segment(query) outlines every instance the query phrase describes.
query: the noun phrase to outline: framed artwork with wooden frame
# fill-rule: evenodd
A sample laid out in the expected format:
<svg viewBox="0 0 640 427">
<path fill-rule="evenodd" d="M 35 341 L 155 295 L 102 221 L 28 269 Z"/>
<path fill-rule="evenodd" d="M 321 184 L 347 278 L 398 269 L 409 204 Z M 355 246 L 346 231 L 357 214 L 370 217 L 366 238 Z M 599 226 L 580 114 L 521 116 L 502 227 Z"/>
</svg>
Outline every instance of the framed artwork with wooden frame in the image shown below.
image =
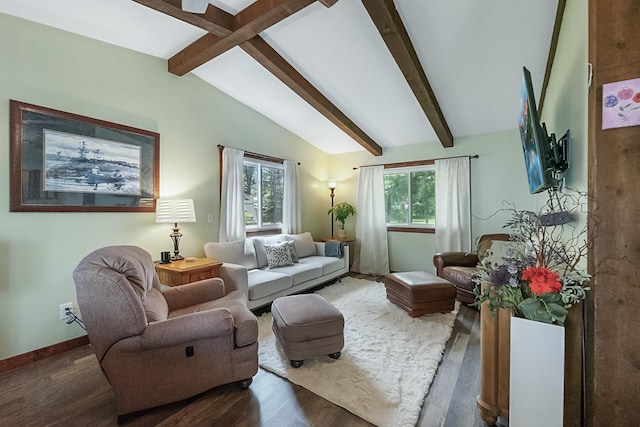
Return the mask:
<svg viewBox="0 0 640 427">
<path fill-rule="evenodd" d="M 155 212 L 155 200 L 159 194 L 159 137 L 158 133 L 26 103 L 10 99 L 10 211 L 17 212 Z"/>
</svg>

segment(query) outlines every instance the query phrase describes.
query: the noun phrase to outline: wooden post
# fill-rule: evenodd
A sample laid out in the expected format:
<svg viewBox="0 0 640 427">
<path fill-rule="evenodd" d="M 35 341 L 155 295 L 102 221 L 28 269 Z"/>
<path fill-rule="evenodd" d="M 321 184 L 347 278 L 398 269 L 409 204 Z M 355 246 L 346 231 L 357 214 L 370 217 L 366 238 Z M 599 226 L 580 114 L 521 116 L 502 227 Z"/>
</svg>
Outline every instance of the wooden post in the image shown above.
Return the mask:
<svg viewBox="0 0 640 427">
<path fill-rule="evenodd" d="M 480 312 L 481 322 L 481 377 L 480 394 L 477 399 L 477 403 L 481 417 L 485 423 L 492 425 L 496 423 L 498 417 L 509 417 L 510 337 L 510 323 L 511 313 L 504 309 L 498 309 L 495 313 L 491 313 L 488 307 L 488 302 L 484 302 L 481 306 Z M 483 291 L 486 284 L 482 284 Z"/>
</svg>

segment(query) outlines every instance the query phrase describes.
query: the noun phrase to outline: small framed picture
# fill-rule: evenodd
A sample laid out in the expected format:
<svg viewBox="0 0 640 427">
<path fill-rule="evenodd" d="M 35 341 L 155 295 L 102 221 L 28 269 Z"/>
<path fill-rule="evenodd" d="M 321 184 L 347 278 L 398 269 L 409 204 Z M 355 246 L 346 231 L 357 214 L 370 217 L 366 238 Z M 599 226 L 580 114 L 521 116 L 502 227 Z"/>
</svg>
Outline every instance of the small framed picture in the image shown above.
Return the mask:
<svg viewBox="0 0 640 427">
<path fill-rule="evenodd" d="M 606 129 L 640 125 L 640 78 L 638 78 L 603 85 L 602 129 Z"/>
</svg>

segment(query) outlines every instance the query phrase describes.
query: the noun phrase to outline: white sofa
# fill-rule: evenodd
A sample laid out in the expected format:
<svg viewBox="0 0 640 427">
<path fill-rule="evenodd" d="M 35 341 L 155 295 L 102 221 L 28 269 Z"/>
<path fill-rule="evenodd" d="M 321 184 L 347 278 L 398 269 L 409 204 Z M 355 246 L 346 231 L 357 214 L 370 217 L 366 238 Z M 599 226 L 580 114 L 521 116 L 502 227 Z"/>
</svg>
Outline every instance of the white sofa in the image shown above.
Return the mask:
<svg viewBox="0 0 640 427">
<path fill-rule="evenodd" d="M 325 255 L 326 243 L 314 242 L 310 232 L 292 235 L 283 234 L 248 238 L 244 241 L 228 242 L 209 242 L 204 245 L 206 257 L 223 262 L 219 276 L 226 282 L 231 281 L 236 287 L 247 295 L 249 308 L 253 310 L 269 304 L 276 298 L 300 292 L 345 275 L 349 270 L 349 248 L 346 244 L 343 248 L 342 257 Z M 273 268 L 269 268 L 265 246 L 292 240 L 299 261 L 292 265 Z M 326 249 L 335 249 L 334 246 Z"/>
</svg>

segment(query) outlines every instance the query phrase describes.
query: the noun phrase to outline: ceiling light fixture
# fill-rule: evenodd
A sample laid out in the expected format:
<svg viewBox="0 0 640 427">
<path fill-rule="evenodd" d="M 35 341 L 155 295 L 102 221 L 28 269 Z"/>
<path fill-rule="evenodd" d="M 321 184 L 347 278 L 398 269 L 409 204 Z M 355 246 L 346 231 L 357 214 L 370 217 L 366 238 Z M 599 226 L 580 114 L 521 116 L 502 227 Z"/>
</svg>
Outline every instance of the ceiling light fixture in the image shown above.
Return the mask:
<svg viewBox="0 0 640 427">
<path fill-rule="evenodd" d="M 209 0 L 182 0 L 182 10 L 188 12 L 193 13 L 204 14 L 206 11 L 209 4 Z"/>
</svg>

